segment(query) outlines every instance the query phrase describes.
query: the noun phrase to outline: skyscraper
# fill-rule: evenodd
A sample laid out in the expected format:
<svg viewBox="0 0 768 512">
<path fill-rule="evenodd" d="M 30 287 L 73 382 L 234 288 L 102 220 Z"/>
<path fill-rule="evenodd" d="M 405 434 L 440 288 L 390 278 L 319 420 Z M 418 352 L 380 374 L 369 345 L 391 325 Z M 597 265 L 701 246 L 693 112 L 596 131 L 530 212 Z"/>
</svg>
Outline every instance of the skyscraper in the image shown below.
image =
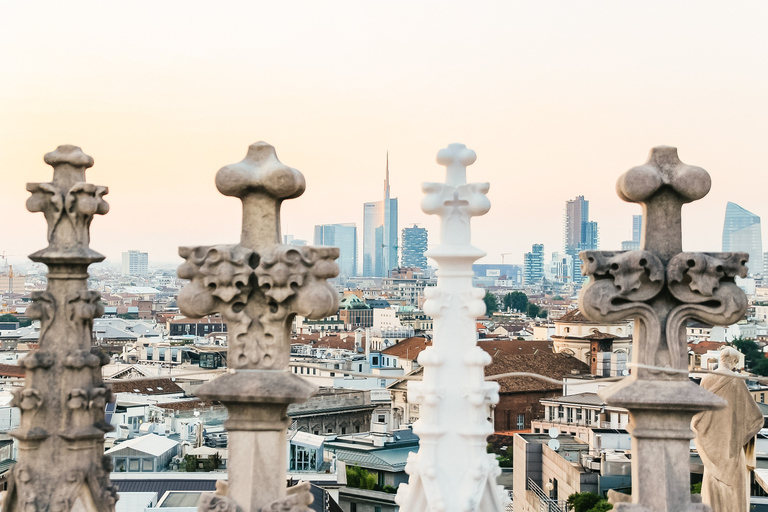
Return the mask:
<svg viewBox="0 0 768 512">
<path fill-rule="evenodd" d="M 148 274 L 148 253 L 135 250 L 131 250 L 122 253 L 122 269 L 121 274 L 125 276 L 131 275 L 134 276 L 140 276 Z"/>
<path fill-rule="evenodd" d="M 398 231 L 397 221 L 398 213 L 398 205 L 397 198 L 390 198 L 388 159 L 387 155 L 386 173 L 384 184 L 384 196 L 381 201 L 364 203 L 363 242 L 363 277 L 386 277 L 391 269 L 398 267 L 397 251 Z"/>
<path fill-rule="evenodd" d="M 572 275 L 574 282 L 580 283 L 584 280 L 581 271 L 581 261 L 578 257 L 579 252 L 585 250 L 596 250 L 599 246 L 599 232 L 597 223 L 589 220 L 589 201 L 585 200 L 583 196 L 578 196 L 573 200 L 566 201 L 564 225 L 564 253 L 572 257 L 573 267 Z"/>
<path fill-rule="evenodd" d="M 633 215 L 632 224 L 632 240 L 622 241 L 622 250 L 625 251 L 640 250 L 640 245 L 642 233 L 642 215 Z"/>
<path fill-rule="evenodd" d="M 544 277 L 544 248 L 543 244 L 532 244 L 532 251 L 524 254 L 523 282 L 527 285 L 541 284 Z"/>
<path fill-rule="evenodd" d="M 760 217 L 732 202 L 727 202 L 722 241 L 722 252 L 747 252 L 750 256 L 747 266 L 750 274 L 757 274 L 763 271 L 763 258 L 761 224 Z"/>
<path fill-rule="evenodd" d="M 426 269 L 427 263 L 427 259 L 424 254 L 428 247 L 428 234 L 426 229 L 416 226 L 408 227 L 402 229 L 402 267 L 417 267 L 422 269 Z"/>
<path fill-rule="evenodd" d="M 316 225 L 314 229 L 314 238 L 313 245 L 318 246 L 331 246 L 340 248 L 340 255 L 337 261 L 340 269 L 340 276 L 345 277 L 353 277 L 357 275 L 357 231 L 355 223 L 346 223 L 343 224 Z"/>
</svg>

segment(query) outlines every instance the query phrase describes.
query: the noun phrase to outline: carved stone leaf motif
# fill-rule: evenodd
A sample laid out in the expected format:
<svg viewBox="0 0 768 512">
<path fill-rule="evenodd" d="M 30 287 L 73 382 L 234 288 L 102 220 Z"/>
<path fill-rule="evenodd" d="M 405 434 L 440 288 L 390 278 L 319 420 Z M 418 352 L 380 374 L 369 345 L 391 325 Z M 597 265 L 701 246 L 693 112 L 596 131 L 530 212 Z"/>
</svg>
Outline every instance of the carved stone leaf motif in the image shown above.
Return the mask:
<svg viewBox="0 0 768 512">
<path fill-rule="evenodd" d="M 333 313 L 337 305 L 337 294 L 324 280 L 338 276 L 339 268 L 334 260 L 339 256 L 339 248 L 326 248 L 277 246 L 269 255 L 262 255 L 261 261 L 255 272 L 258 284 L 264 295 L 279 305 L 286 303 L 290 299 L 295 297 L 295 311 L 308 317 L 320 317 Z"/>
<path fill-rule="evenodd" d="M 673 296 L 682 302 L 669 313 L 666 328 L 667 339 L 681 339 L 679 344 L 670 344 L 671 357 L 680 365 L 684 364 L 686 337 L 677 335 L 688 320 L 693 319 L 717 325 L 726 325 L 739 321 L 746 311 L 748 304 L 745 293 L 733 282 L 736 276 L 747 277 L 746 262 L 749 256 L 745 253 L 680 253 L 671 259 L 667 268 L 668 287 Z"/>
<path fill-rule="evenodd" d="M 49 327 L 56 313 L 56 299 L 49 291 L 34 291 L 31 295 L 32 301 L 31 305 L 27 309 L 27 317 L 33 320 L 40 320 L 41 327 L 39 337 L 43 338 Z"/>
<path fill-rule="evenodd" d="M 64 201 L 63 197 L 55 186 L 51 183 L 33 183 L 28 185 L 28 190 L 32 193 L 31 197 L 27 199 L 27 209 L 31 212 L 43 212 L 48 225 L 47 238 L 49 242 L 52 242 L 52 235 L 61 218 L 64 208 Z"/>
<path fill-rule="evenodd" d="M 106 214 L 109 210 L 109 205 L 102 197 L 108 193 L 107 187 L 81 182 L 72 186 L 65 196 L 64 203 L 66 213 L 75 228 L 74 233 L 80 243 L 87 243 L 89 240 L 89 227 L 94 215 L 99 214 Z"/>
<path fill-rule="evenodd" d="M 658 295 L 664 287 L 665 281 L 664 266 L 657 256 L 647 251 L 616 252 L 586 251 L 580 255 L 584 263 L 584 273 L 594 278 L 582 291 L 579 301 L 583 314 L 593 321 L 619 321 L 629 316 L 635 316 L 647 326 L 648 336 L 645 343 L 639 344 L 637 348 L 644 356 L 639 360 L 654 361 L 660 344 L 660 324 L 658 316 L 650 305 L 646 303 Z"/>
<path fill-rule="evenodd" d="M 309 482 L 304 482 L 287 490 L 287 496 L 281 498 L 261 507 L 260 512 L 311 512 L 309 506 L 313 501 L 313 497 L 310 491 Z"/>
</svg>

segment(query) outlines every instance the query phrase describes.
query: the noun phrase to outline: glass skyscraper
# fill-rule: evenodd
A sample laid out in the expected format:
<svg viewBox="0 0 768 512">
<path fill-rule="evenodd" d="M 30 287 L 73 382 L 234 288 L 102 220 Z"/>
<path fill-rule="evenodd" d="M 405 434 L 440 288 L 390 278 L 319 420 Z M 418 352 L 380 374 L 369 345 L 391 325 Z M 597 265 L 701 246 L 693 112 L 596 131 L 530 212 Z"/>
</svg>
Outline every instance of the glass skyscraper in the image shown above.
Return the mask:
<svg viewBox="0 0 768 512">
<path fill-rule="evenodd" d="M 357 229 L 354 223 L 349 223 L 345 224 L 316 225 L 314 231 L 314 246 L 331 246 L 340 248 L 340 255 L 337 261 L 340 269 L 340 276 L 345 277 L 353 277 L 357 275 Z"/>
<path fill-rule="evenodd" d="M 761 224 L 760 217 L 732 202 L 727 202 L 722 241 L 722 252 L 747 252 L 751 256 L 747 264 L 750 274 L 762 273 L 763 267 L 763 258 Z"/>
<path fill-rule="evenodd" d="M 390 270 L 398 267 L 398 205 L 397 198 L 390 198 L 388 155 L 384 185 L 384 197 L 381 201 L 364 203 L 363 244 L 363 277 L 387 277 Z"/>
<path fill-rule="evenodd" d="M 578 196 L 573 200 L 566 201 L 564 224 L 564 253 L 572 257 L 573 267 L 572 275 L 574 282 L 581 283 L 583 279 L 581 268 L 581 261 L 578 257 L 579 252 L 585 250 L 596 250 L 599 246 L 599 234 L 597 222 L 589 221 L 589 201 L 585 200 L 583 196 Z"/>
</svg>

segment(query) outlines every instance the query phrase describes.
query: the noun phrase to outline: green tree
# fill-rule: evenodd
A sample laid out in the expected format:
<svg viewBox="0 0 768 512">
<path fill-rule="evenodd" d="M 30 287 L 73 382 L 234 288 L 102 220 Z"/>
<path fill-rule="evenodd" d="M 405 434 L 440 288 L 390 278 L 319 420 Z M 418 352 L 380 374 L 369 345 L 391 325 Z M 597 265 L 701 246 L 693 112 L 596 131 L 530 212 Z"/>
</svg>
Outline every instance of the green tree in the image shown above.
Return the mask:
<svg viewBox="0 0 768 512">
<path fill-rule="evenodd" d="M 31 325 L 31 320 L 26 319 L 22 320 L 11 314 L 2 314 L 0 317 L 0 322 L 18 322 L 20 327 L 25 327 Z"/>
<path fill-rule="evenodd" d="M 506 310 L 516 310 L 522 312 L 527 311 L 528 298 L 526 294 L 522 292 L 518 291 L 514 291 L 506 294 L 503 298 L 503 305 Z"/>
<path fill-rule="evenodd" d="M 581 493 L 575 493 L 570 495 L 567 500 L 568 505 L 572 508 L 573 512 L 604 512 L 612 509 L 613 507 L 607 501 L 597 494 L 589 492 L 583 492 Z"/>
<path fill-rule="evenodd" d="M 745 365 L 747 369 L 760 376 L 768 376 L 768 360 L 755 341 L 751 339 L 741 338 L 737 338 L 733 340 L 732 345 L 745 356 Z"/>
<path fill-rule="evenodd" d="M 195 456 L 193 455 L 186 455 L 184 458 L 184 466 L 186 471 L 189 472 L 195 472 L 197 469 L 197 460 Z"/>
<path fill-rule="evenodd" d="M 486 308 L 486 314 L 489 316 L 498 311 L 498 301 L 495 295 L 490 292 L 491 291 L 486 291 L 485 295 L 482 300 L 485 302 Z"/>
<path fill-rule="evenodd" d="M 347 486 L 362 489 L 373 490 L 377 484 L 377 477 L 366 470 L 357 466 L 346 467 L 347 479 Z"/>
<path fill-rule="evenodd" d="M 528 302 L 526 313 L 530 318 L 534 318 L 538 316 L 540 312 L 540 308 L 536 305 L 532 303 Z"/>
</svg>

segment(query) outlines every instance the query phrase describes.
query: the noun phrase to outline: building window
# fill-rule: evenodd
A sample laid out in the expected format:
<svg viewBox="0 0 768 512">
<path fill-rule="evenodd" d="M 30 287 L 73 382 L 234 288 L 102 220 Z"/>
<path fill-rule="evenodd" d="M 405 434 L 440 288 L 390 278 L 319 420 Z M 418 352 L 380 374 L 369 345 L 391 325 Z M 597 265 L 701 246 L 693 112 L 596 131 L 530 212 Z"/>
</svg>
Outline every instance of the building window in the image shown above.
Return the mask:
<svg viewBox="0 0 768 512">
<path fill-rule="evenodd" d="M 558 406 L 558 417 L 559 419 L 563 419 L 564 415 L 564 409 L 562 405 Z"/>
<path fill-rule="evenodd" d="M 333 377 L 335 377 L 335 372 L 330 372 L 330 376 Z"/>
<path fill-rule="evenodd" d="M 357 512 L 357 504 L 353 502 L 350 502 L 350 512 Z"/>
<path fill-rule="evenodd" d="M 583 412 L 581 408 L 580 408 L 576 410 L 576 419 L 577 421 L 581 421 Z"/>
<path fill-rule="evenodd" d="M 149 360 L 153 359 L 153 347 L 149 346 L 151 347 L 147 347 L 147 359 Z"/>
<path fill-rule="evenodd" d="M 591 424 L 592 422 L 592 410 L 587 409 L 586 412 L 586 420 L 587 424 Z"/>
<path fill-rule="evenodd" d="M 378 423 L 384 423 L 386 422 L 386 418 L 385 415 L 380 414 L 379 416 L 378 414 Z"/>
<path fill-rule="evenodd" d="M 378 356 L 373 356 L 372 359 L 372 365 L 374 366 L 378 366 L 379 364 L 379 360 Z"/>
<path fill-rule="evenodd" d="M 765 394 L 763 393 L 761 393 L 760 396 L 760 402 L 763 403 L 764 403 Z"/>
<path fill-rule="evenodd" d="M 153 460 L 148 458 L 144 458 L 143 460 L 142 458 L 142 471 L 145 472 L 153 472 L 154 470 L 154 465 Z"/>
<path fill-rule="evenodd" d="M 341 433 L 342 435 L 346 434 L 346 427 L 342 427 L 341 429 Z"/>
<path fill-rule="evenodd" d="M 524 429 L 525 423 L 525 415 L 523 414 L 518 414 L 517 417 L 517 429 L 520 430 Z"/>
<path fill-rule="evenodd" d="M 566 418 L 567 423 L 572 423 L 573 421 L 573 408 L 569 408 L 571 407 L 567 408 L 567 420 Z"/>
</svg>

